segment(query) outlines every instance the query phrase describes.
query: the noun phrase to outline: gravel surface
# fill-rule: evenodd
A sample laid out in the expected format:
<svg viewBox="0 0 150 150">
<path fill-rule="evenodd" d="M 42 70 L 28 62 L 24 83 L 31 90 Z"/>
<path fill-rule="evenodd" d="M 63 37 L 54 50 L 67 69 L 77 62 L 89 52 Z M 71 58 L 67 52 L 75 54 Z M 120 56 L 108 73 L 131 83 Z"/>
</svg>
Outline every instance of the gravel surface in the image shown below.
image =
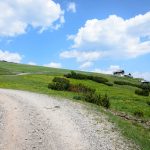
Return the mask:
<svg viewBox="0 0 150 150">
<path fill-rule="evenodd" d="M 139 149 L 129 141 L 123 138 L 117 128 L 112 123 L 108 122 L 107 117 L 103 114 L 94 112 L 94 111 L 89 109 L 83 104 L 63 99 L 58 99 L 41 94 L 36 94 L 34 93 L 21 91 L 0 89 L 0 150 L 134 150 Z"/>
</svg>

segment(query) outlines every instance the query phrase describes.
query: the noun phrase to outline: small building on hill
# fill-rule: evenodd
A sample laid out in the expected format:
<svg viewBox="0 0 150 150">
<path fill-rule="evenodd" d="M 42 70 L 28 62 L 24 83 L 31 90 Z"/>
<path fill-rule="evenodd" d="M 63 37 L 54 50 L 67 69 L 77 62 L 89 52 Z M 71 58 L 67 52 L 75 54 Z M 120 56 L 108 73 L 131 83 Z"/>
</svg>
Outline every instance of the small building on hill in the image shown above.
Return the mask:
<svg viewBox="0 0 150 150">
<path fill-rule="evenodd" d="M 129 74 L 123 76 L 130 78 L 134 78 L 133 77 L 130 72 Z"/>
<path fill-rule="evenodd" d="M 113 75 L 122 76 L 124 76 L 125 72 L 124 70 L 119 70 L 114 72 L 113 71 Z"/>
<path fill-rule="evenodd" d="M 150 82 L 145 80 L 141 80 L 141 83 L 144 84 L 149 84 Z"/>
</svg>

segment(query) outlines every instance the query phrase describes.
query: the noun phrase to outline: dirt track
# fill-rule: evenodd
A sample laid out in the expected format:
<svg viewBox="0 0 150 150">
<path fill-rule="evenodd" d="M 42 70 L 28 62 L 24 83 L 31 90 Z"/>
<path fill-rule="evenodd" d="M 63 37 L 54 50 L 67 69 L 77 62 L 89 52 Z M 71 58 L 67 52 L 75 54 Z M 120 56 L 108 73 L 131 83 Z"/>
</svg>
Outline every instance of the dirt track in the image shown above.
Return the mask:
<svg viewBox="0 0 150 150">
<path fill-rule="evenodd" d="M 114 125 L 109 122 L 105 116 L 100 113 L 97 113 L 91 110 L 89 110 L 82 104 L 66 100 L 62 100 L 50 97 L 44 95 L 21 91 L 0 89 L 0 150 L 64 150 L 120 150 L 137 149 L 133 144 L 122 137 Z"/>
</svg>

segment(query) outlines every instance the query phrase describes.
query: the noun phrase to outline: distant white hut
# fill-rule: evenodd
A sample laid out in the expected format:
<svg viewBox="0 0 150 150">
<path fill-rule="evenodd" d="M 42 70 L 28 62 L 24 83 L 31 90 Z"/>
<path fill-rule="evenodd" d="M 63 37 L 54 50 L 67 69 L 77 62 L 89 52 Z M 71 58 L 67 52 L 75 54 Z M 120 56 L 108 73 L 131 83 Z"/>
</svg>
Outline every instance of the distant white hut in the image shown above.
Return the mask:
<svg viewBox="0 0 150 150">
<path fill-rule="evenodd" d="M 125 72 L 124 70 L 119 70 L 114 72 L 113 71 L 113 75 L 122 76 L 124 76 Z"/>
<path fill-rule="evenodd" d="M 129 74 L 123 76 L 130 78 L 134 78 L 133 77 L 130 72 Z"/>
<path fill-rule="evenodd" d="M 141 80 L 141 83 L 145 84 L 149 84 L 150 82 L 145 80 Z"/>
</svg>

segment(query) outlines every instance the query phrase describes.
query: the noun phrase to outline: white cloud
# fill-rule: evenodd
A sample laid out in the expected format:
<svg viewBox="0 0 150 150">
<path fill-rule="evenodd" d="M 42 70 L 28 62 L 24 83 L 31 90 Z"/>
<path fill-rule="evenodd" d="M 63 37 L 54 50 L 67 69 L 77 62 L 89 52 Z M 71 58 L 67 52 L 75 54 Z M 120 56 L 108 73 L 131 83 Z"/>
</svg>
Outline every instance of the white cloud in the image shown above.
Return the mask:
<svg viewBox="0 0 150 150">
<path fill-rule="evenodd" d="M 105 52 L 107 53 L 107 57 L 118 57 L 122 59 L 123 58 L 134 58 L 139 56 L 142 55 L 150 53 L 150 12 L 147 12 L 147 13 L 143 15 L 139 15 L 132 18 L 126 20 L 122 18 L 115 15 L 112 15 L 105 19 L 101 20 L 96 19 L 88 20 L 86 21 L 85 25 L 78 30 L 77 34 L 68 36 L 68 39 L 73 40 L 74 44 L 72 45 L 72 49 L 75 49 L 79 51 L 87 51 L 89 50 L 94 51 Z"/>
<path fill-rule="evenodd" d="M 47 67 L 57 68 L 61 68 L 62 66 L 60 63 L 52 62 L 48 64 L 43 65 Z"/>
<path fill-rule="evenodd" d="M 85 69 L 90 67 L 94 64 L 91 62 L 84 62 L 84 63 L 80 65 L 80 69 Z"/>
<path fill-rule="evenodd" d="M 38 28 L 40 32 L 41 32 L 49 28 L 54 28 L 56 29 L 61 26 L 62 23 L 64 23 L 64 12 L 61 8 L 59 4 L 54 2 L 53 0 L 6 0 L 4 1 L 0 1 L 0 11 L 1 9 L 0 18 L 0 36 L 15 36 L 17 35 L 26 33 L 28 27 L 31 26 L 34 28 Z"/>
<path fill-rule="evenodd" d="M 60 53 L 60 57 L 63 58 L 68 59 L 72 58 L 75 59 L 79 64 L 80 62 L 80 68 L 79 66 L 80 70 L 82 67 L 82 69 L 84 68 L 88 68 L 92 66 L 94 61 L 98 60 L 99 59 L 105 55 L 105 53 L 98 51 L 84 51 L 72 50 L 68 51 L 70 50 L 66 51 L 62 51 L 64 52 Z"/>
<path fill-rule="evenodd" d="M 38 65 L 34 62 L 30 62 L 27 64 L 32 65 Z"/>
<path fill-rule="evenodd" d="M 75 35 L 67 35 L 67 40 L 73 40 L 75 37 Z"/>
<path fill-rule="evenodd" d="M 113 74 L 113 72 L 121 69 L 120 66 L 116 65 L 111 65 L 110 67 L 105 70 L 99 69 L 97 68 L 92 71 L 94 72 L 107 74 Z"/>
<path fill-rule="evenodd" d="M 71 2 L 69 3 L 68 4 L 67 9 L 68 13 L 69 11 L 75 13 L 76 13 L 76 6 L 75 2 Z"/>
<path fill-rule="evenodd" d="M 135 72 L 134 71 L 133 76 L 139 78 L 144 78 L 146 80 L 150 81 L 150 72 Z"/>
<path fill-rule="evenodd" d="M 103 53 L 96 51 L 82 51 L 73 50 L 69 51 L 65 51 L 61 53 L 60 52 L 60 57 L 63 58 L 74 58 L 79 62 L 93 61 L 97 60 L 104 55 Z"/>
<path fill-rule="evenodd" d="M 8 51 L 4 51 L 0 50 L 0 58 L 1 62 L 3 60 L 10 62 L 20 63 L 22 59 L 22 56 L 20 54 L 16 53 L 12 53 Z"/>
</svg>

